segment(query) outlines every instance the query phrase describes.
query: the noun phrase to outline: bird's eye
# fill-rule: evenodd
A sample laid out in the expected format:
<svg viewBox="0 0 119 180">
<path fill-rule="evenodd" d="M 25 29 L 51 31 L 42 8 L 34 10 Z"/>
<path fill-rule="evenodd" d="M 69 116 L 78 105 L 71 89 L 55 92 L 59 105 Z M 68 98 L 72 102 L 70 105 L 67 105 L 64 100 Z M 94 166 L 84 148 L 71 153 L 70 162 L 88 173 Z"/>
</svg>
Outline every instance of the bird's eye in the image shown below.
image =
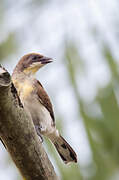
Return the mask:
<svg viewBox="0 0 119 180">
<path fill-rule="evenodd" d="M 33 56 L 32 59 L 32 60 L 36 60 L 37 58 L 37 56 Z"/>
</svg>

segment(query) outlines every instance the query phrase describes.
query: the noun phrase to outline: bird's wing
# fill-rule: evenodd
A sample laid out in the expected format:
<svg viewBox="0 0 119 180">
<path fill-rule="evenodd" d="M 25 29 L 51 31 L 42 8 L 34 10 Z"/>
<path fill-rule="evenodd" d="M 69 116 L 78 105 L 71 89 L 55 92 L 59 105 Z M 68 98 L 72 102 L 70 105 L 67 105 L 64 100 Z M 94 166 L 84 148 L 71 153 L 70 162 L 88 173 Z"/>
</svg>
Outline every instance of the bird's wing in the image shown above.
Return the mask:
<svg viewBox="0 0 119 180">
<path fill-rule="evenodd" d="M 43 87 L 41 83 L 37 80 L 36 81 L 35 85 L 37 90 L 37 94 L 39 98 L 40 103 L 45 106 L 45 107 L 49 112 L 53 120 L 53 124 L 55 124 L 55 121 L 53 109 L 50 99 Z"/>
</svg>

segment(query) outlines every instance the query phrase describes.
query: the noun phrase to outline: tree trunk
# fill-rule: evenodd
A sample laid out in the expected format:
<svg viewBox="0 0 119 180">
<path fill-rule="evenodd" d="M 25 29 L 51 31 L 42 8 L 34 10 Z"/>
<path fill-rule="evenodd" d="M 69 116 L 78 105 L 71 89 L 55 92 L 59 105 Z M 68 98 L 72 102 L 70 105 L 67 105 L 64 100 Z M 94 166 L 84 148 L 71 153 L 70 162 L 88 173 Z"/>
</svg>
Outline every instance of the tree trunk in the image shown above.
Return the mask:
<svg viewBox="0 0 119 180">
<path fill-rule="evenodd" d="M 10 75 L 4 68 L 0 67 L 0 137 L 11 156 L 16 165 L 20 171 L 23 177 L 27 180 L 56 180 L 58 179 L 56 175 L 53 167 L 40 141 L 38 136 L 37 135 L 32 121 L 27 115 L 25 112 L 23 107 L 17 94 L 17 92 L 11 81 L 11 79 Z"/>
</svg>

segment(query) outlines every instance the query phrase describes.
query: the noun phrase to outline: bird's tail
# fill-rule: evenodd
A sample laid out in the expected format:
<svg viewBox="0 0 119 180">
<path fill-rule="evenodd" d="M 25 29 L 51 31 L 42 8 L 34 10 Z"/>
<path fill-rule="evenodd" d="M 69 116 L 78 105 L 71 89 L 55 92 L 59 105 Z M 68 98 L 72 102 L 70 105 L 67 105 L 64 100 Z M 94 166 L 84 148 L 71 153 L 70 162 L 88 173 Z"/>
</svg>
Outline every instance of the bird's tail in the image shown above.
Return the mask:
<svg viewBox="0 0 119 180">
<path fill-rule="evenodd" d="M 58 136 L 55 138 L 50 138 L 56 149 L 64 163 L 66 164 L 70 162 L 77 162 L 77 156 L 73 149 L 72 148 L 60 134 L 59 136 Z"/>
</svg>

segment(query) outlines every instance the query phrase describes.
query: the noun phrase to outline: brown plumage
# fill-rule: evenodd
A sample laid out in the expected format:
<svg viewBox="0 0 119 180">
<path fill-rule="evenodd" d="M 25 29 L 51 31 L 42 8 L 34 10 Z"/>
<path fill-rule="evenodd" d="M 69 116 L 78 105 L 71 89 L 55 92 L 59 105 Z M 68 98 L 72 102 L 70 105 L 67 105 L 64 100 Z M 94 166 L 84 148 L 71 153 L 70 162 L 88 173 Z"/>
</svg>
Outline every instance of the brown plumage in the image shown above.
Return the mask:
<svg viewBox="0 0 119 180">
<path fill-rule="evenodd" d="M 43 55 L 35 53 L 31 53 L 24 55 L 20 60 L 16 66 L 13 73 L 15 73 L 17 70 L 17 72 L 20 71 L 18 72 L 23 72 L 26 67 L 27 69 L 34 60 L 35 63 L 35 60 L 42 58 L 43 58 Z"/>
<path fill-rule="evenodd" d="M 37 80 L 36 81 L 36 86 L 37 92 L 39 99 L 40 103 L 44 105 L 47 110 L 48 110 L 52 118 L 54 124 L 55 123 L 55 119 L 52 105 L 49 97 L 43 87 L 41 83 Z"/>
<path fill-rule="evenodd" d="M 31 53 L 22 57 L 21 59 L 14 70 L 12 77 L 13 82 L 18 92 L 18 94 L 25 110 L 28 115 L 32 118 L 37 133 L 41 138 L 41 134 L 46 136 L 47 137 L 51 140 L 64 163 L 75 162 L 77 162 L 77 156 L 73 149 L 72 148 L 60 134 L 56 128 L 55 123 L 55 121 L 53 109 L 50 99 L 40 82 L 34 78 L 34 74 L 42 67 L 46 64 L 52 62 L 52 59 L 36 53 Z"/>
</svg>

